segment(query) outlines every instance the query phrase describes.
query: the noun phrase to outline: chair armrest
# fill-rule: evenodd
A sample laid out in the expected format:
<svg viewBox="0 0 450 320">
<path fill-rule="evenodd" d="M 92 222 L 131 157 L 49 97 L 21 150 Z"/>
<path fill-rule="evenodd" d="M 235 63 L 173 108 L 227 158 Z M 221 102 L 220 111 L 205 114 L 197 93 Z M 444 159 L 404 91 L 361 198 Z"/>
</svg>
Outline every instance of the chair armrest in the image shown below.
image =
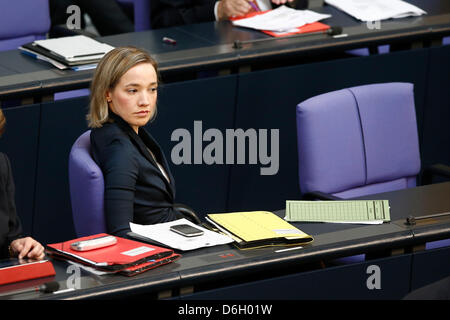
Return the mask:
<svg viewBox="0 0 450 320">
<path fill-rule="evenodd" d="M 174 206 L 172 207 L 181 213 L 185 216 L 185 218 L 198 225 L 202 225 L 202 223 L 193 209 L 188 206 L 184 204 L 177 203 L 173 205 Z"/>
<path fill-rule="evenodd" d="M 450 178 L 450 166 L 449 166 L 442 164 L 434 164 L 423 169 L 421 176 L 422 177 L 421 184 L 424 185 L 431 184 L 434 176 L 439 176 L 447 178 Z"/>
<path fill-rule="evenodd" d="M 335 196 L 334 196 L 331 194 L 326 193 L 318 191 L 312 191 L 314 192 L 309 192 L 302 195 L 302 200 L 343 200 L 342 198 Z"/>
</svg>

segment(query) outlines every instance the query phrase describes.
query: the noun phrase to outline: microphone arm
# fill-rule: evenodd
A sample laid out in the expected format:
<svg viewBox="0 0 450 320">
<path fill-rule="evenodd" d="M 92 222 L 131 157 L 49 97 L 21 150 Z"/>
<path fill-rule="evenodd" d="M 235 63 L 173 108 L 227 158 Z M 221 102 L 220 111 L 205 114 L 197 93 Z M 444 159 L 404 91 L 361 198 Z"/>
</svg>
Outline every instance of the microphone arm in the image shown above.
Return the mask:
<svg viewBox="0 0 450 320">
<path fill-rule="evenodd" d="M 51 282 L 49 282 L 42 284 L 43 285 L 28 288 L 16 290 L 14 290 L 0 294 L 0 297 L 13 295 L 27 293 L 36 292 L 51 293 L 57 291 L 59 288 L 59 283 L 55 281 Z"/>
</svg>

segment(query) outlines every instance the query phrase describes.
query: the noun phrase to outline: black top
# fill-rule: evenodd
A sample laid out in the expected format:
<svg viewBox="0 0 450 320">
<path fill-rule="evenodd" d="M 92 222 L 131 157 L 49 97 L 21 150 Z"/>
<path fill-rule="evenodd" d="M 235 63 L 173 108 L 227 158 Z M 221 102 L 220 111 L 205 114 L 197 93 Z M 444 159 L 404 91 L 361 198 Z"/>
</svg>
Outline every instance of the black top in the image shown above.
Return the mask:
<svg viewBox="0 0 450 320">
<path fill-rule="evenodd" d="M 169 27 L 179 25 L 206 22 L 215 20 L 214 7 L 217 0 L 151 0 L 151 23 L 153 29 Z M 294 4 L 286 3 L 286 5 L 294 7 L 297 9 L 305 9 L 308 5 L 308 0 L 298 0 L 293 3 Z M 272 4 L 275 8 L 277 5 Z"/>
<path fill-rule="evenodd" d="M 4 154 L 0 152 L 0 258 L 5 258 L 9 256 L 8 247 L 12 241 L 20 237 L 22 232 L 22 228 L 20 220 L 16 213 L 15 200 L 15 188 L 10 163 L 8 157 Z"/>
<path fill-rule="evenodd" d="M 93 158 L 102 170 L 105 182 L 104 206 L 107 229 L 108 233 L 123 237 L 130 231 L 129 222 L 141 224 L 153 224 L 175 220 L 183 217 L 181 213 L 174 209 L 175 187 L 174 180 L 165 157 L 160 147 L 153 138 L 144 128 L 140 128 L 138 134 L 120 117 L 110 112 L 111 122 L 105 123 L 102 127 L 93 129 L 91 133 L 91 145 Z M 158 163 L 162 165 L 168 175 L 170 182 L 165 178 L 148 149 L 152 151 Z"/>
</svg>

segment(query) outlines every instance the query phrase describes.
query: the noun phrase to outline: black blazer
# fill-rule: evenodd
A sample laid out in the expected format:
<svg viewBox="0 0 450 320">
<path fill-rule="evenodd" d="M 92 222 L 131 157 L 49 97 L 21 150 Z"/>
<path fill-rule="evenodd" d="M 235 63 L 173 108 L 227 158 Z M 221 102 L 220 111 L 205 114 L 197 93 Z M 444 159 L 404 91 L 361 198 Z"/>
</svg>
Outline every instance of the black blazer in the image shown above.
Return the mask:
<svg viewBox="0 0 450 320">
<path fill-rule="evenodd" d="M 197 23 L 211 21 L 215 21 L 214 8 L 216 0 L 151 0 L 151 24 L 153 29 L 168 27 L 179 25 Z M 299 9 L 306 9 L 308 6 L 308 0 L 298 0 L 291 4 L 286 5 Z M 277 5 L 272 4 L 273 7 L 277 7 Z"/>
<path fill-rule="evenodd" d="M 22 229 L 20 220 L 16 213 L 15 198 L 15 188 L 10 163 L 8 157 L 4 154 L 0 152 L 0 257 L 4 258 L 9 256 L 8 247 L 13 240 L 21 237 Z"/>
<path fill-rule="evenodd" d="M 166 159 L 160 147 L 150 134 L 143 128 L 139 128 L 139 135 L 120 117 L 111 113 L 112 122 L 106 123 L 100 128 L 93 129 L 91 133 L 91 140 L 92 156 L 103 172 L 105 183 L 104 207 L 108 234 L 109 233 L 119 236 L 126 237 L 126 233 L 130 231 L 129 222 L 141 224 L 153 224 L 175 220 L 184 217 L 173 207 L 175 196 L 175 183 Z M 151 150 L 159 163 L 163 166 L 170 180 L 170 184 L 160 170 L 147 148 Z"/>
</svg>

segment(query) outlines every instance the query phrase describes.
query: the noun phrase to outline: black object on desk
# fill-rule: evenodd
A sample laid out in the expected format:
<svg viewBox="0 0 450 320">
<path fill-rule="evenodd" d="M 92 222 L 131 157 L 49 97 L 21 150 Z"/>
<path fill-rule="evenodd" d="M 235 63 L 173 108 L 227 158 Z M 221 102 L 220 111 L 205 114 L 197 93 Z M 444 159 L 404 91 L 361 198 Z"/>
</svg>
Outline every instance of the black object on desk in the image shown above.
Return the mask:
<svg viewBox="0 0 450 320">
<path fill-rule="evenodd" d="M 444 213 L 434 214 L 422 216 L 416 216 L 418 217 L 412 216 L 410 216 L 406 218 L 406 224 L 409 225 L 415 225 L 418 220 L 432 219 L 435 218 L 446 217 L 446 216 L 450 217 L 450 212 L 446 212 Z"/>
</svg>

